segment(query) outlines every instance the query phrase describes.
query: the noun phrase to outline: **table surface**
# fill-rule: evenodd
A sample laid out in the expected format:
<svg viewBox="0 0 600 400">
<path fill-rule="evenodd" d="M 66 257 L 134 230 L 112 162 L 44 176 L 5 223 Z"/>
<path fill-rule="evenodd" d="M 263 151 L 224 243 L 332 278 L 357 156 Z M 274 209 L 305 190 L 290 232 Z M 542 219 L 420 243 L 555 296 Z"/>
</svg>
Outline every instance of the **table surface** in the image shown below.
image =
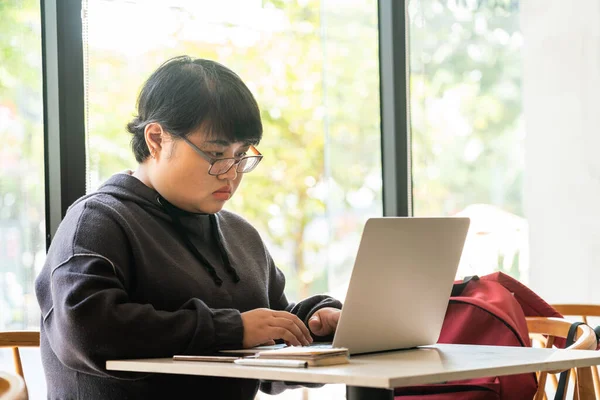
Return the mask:
<svg viewBox="0 0 600 400">
<path fill-rule="evenodd" d="M 228 363 L 185 361 L 175 361 L 169 358 L 125 360 L 110 360 L 105 364 L 109 370 L 214 376 L 317 383 L 345 384 L 351 386 L 360 386 L 378 388 L 389 388 L 491 376 L 497 376 L 538 371 L 590 366 L 600 364 L 600 351 L 550 349 L 496 346 L 439 344 L 412 349 L 367 355 L 351 356 L 349 364 L 303 368 L 292 368 L 245 366 Z"/>
</svg>

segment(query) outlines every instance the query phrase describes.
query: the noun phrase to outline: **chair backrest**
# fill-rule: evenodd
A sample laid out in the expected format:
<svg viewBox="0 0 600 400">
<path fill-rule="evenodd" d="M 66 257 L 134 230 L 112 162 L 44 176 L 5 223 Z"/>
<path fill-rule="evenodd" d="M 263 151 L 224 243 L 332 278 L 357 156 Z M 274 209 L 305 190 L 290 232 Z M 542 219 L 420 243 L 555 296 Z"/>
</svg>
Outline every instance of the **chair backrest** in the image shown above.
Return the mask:
<svg viewBox="0 0 600 400">
<path fill-rule="evenodd" d="M 552 348 L 556 338 L 567 338 L 572 322 L 561 318 L 545 317 L 528 317 L 526 318 L 530 336 L 541 335 L 546 348 Z M 575 368 L 575 373 L 577 385 L 575 389 L 575 398 L 592 398 L 595 396 L 590 366 L 583 368 Z M 596 350 L 597 346 L 597 341 L 595 332 L 588 325 L 579 325 L 577 329 L 573 344 L 567 347 L 569 349 L 592 350 Z M 562 372 L 560 371 L 542 371 L 538 373 L 538 390 L 533 400 L 540 400 L 544 398 L 545 392 L 547 375 Z"/>
<path fill-rule="evenodd" d="M 40 331 L 0 331 L 0 347 L 7 347 L 12 348 L 13 356 L 13 360 L 16 372 L 24 379 L 24 375 L 19 351 L 19 347 L 40 347 Z"/>
<path fill-rule="evenodd" d="M 600 317 L 600 304 L 552 304 L 552 307 L 562 315 L 565 316 L 575 317 L 587 324 L 589 324 L 588 319 L 590 317 Z M 598 370 L 598 366 L 592 366 L 591 368 L 594 384 L 596 399 L 600 399 L 600 375 Z"/>
<path fill-rule="evenodd" d="M 552 307 L 562 315 L 565 316 L 575 316 L 580 318 L 583 322 L 588 323 L 588 317 L 600 317 L 600 304 L 552 304 Z"/>
<path fill-rule="evenodd" d="M 22 377 L 21 376 L 0 371 L 0 400 L 28 400 L 28 395 L 26 386 Z"/>
</svg>

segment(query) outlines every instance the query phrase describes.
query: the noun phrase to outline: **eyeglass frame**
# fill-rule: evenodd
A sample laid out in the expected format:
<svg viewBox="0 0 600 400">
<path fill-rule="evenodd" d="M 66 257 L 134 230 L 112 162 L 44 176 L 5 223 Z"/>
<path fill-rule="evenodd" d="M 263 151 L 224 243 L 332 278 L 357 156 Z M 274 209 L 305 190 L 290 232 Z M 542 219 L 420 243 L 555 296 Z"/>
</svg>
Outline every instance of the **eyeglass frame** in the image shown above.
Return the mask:
<svg viewBox="0 0 600 400">
<path fill-rule="evenodd" d="M 186 142 L 192 149 L 210 164 L 208 171 L 208 174 L 212 176 L 217 176 L 225 174 L 229 172 L 232 167 L 236 166 L 236 173 L 248 173 L 254 170 L 261 160 L 262 160 L 263 156 L 254 145 L 249 145 L 249 150 L 255 153 L 254 155 L 244 156 L 239 159 L 235 157 L 217 158 L 212 157 L 201 149 L 184 136 L 179 137 Z M 228 169 L 223 172 L 216 174 L 210 172 L 213 168 L 214 164 L 223 160 L 235 160 Z M 242 161 L 250 158 L 254 159 L 258 159 L 255 165 L 248 171 L 239 171 L 237 166 L 239 166 Z"/>
</svg>

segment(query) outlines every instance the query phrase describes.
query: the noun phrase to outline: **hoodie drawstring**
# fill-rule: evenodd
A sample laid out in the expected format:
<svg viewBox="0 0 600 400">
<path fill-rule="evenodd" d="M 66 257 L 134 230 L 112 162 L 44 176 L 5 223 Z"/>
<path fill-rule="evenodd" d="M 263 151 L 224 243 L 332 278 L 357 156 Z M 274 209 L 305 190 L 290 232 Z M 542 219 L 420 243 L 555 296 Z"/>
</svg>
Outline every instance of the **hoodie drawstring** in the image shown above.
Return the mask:
<svg viewBox="0 0 600 400">
<path fill-rule="evenodd" d="M 201 254 L 188 237 L 186 230 L 181 221 L 178 214 L 182 212 L 181 210 L 171 204 L 165 199 L 160 194 L 157 198 L 157 202 L 162 206 L 173 221 L 176 229 L 189 249 L 201 263 L 210 275 L 217 286 L 222 286 L 223 281 L 220 277 L 215 269 L 206 258 Z M 214 214 L 210 214 L 209 218 L 211 226 L 211 232 L 218 245 L 219 251 L 226 269 L 235 283 L 240 281 L 239 275 L 231 263 L 221 239 L 218 229 L 216 217 Z"/>
<path fill-rule="evenodd" d="M 236 270 L 231 263 L 226 250 L 222 241 L 221 236 L 219 232 L 219 228 L 217 219 L 215 214 L 210 214 L 209 217 L 211 224 L 211 229 L 213 236 L 216 240 L 222 258 L 226 269 L 233 279 L 234 283 L 237 283 L 241 280 Z"/>
</svg>

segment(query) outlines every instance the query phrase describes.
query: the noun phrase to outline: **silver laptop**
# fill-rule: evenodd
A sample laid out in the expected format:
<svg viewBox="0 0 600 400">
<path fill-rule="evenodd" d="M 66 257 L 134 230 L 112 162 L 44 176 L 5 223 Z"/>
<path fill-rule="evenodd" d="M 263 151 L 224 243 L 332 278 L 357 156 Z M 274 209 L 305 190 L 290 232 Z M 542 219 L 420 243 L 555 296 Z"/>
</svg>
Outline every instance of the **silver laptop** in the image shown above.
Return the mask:
<svg viewBox="0 0 600 400">
<path fill-rule="evenodd" d="M 409 348 L 436 343 L 439 336 L 470 222 L 468 218 L 454 217 L 380 217 L 367 220 L 362 236 L 341 315 L 332 346 L 349 348 L 350 354 L 357 354 Z"/>
</svg>

